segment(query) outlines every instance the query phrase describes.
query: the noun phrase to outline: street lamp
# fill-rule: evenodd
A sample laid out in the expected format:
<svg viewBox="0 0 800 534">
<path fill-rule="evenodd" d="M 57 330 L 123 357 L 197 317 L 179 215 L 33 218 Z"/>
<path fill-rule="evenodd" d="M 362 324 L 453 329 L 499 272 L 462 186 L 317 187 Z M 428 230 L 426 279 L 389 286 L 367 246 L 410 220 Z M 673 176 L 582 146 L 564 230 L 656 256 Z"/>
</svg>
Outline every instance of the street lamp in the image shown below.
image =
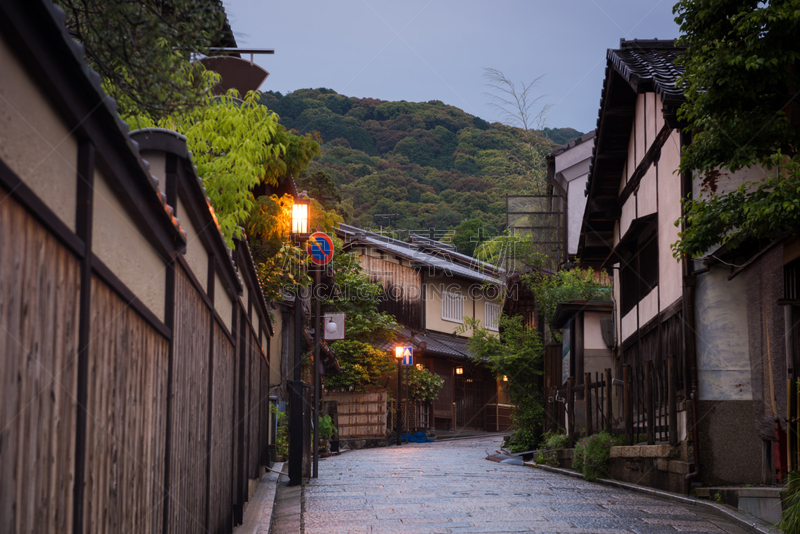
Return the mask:
<svg viewBox="0 0 800 534">
<path fill-rule="evenodd" d="M 303 451 L 305 442 L 303 416 L 303 385 L 301 373 L 302 351 L 302 306 L 299 285 L 295 289 L 294 362 L 293 379 L 290 383 L 291 392 L 290 403 L 290 423 L 289 486 L 296 486 L 302 484 Z M 308 239 L 309 219 L 309 199 L 297 197 L 292 212 L 291 237 L 293 241 L 299 243 Z"/>
<path fill-rule="evenodd" d="M 401 427 L 402 425 L 400 405 L 401 406 L 400 398 L 401 394 L 401 371 L 404 348 L 403 346 L 396 346 L 395 351 L 395 355 L 398 365 L 398 385 L 397 390 L 396 419 L 396 444 L 401 446 Z"/>
<path fill-rule="evenodd" d="M 309 199 L 298 196 L 292 208 L 292 220 L 291 233 L 293 238 L 297 241 L 307 239 L 309 234 L 309 219 L 310 203 Z"/>
</svg>

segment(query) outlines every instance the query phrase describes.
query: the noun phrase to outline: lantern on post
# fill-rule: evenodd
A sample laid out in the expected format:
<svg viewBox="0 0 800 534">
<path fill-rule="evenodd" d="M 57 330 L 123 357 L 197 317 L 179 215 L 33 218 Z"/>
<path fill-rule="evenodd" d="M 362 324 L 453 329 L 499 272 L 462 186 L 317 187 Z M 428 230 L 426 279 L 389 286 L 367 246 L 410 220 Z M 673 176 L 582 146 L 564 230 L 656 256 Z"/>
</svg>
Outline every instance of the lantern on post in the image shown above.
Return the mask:
<svg viewBox="0 0 800 534">
<path fill-rule="evenodd" d="M 302 359 L 302 305 L 300 297 L 300 289 L 297 285 L 295 294 L 294 335 L 295 337 L 293 379 L 290 383 L 291 394 L 290 401 L 289 482 L 290 486 L 302 485 L 303 445 L 307 438 L 304 434 L 303 393 L 304 386 L 301 375 Z M 296 199 L 292 208 L 291 237 L 294 242 L 299 243 L 308 239 L 309 229 L 310 202 L 304 191 Z"/>
<path fill-rule="evenodd" d="M 292 216 L 291 233 L 295 241 L 301 241 L 307 239 L 309 234 L 310 202 L 307 197 L 304 198 L 302 192 L 295 200 L 292 210 Z"/>
<path fill-rule="evenodd" d="M 397 401 L 396 412 L 396 445 L 401 445 L 401 430 L 402 423 L 400 406 L 401 406 L 400 400 L 401 392 L 401 379 L 402 375 L 401 373 L 404 348 L 403 346 L 395 346 L 395 356 L 397 361 L 398 367 Z"/>
</svg>

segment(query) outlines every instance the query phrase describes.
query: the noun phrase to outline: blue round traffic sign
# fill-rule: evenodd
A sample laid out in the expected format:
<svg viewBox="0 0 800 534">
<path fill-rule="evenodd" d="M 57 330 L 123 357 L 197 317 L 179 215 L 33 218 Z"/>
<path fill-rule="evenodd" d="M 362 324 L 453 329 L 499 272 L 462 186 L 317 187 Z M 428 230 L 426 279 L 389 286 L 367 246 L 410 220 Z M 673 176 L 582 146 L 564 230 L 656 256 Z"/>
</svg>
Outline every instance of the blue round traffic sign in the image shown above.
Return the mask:
<svg viewBox="0 0 800 534">
<path fill-rule="evenodd" d="M 334 246 L 331 238 L 325 232 L 314 232 L 309 238 L 307 246 L 307 250 L 312 263 L 319 265 L 326 265 L 332 260 L 334 253 Z"/>
</svg>

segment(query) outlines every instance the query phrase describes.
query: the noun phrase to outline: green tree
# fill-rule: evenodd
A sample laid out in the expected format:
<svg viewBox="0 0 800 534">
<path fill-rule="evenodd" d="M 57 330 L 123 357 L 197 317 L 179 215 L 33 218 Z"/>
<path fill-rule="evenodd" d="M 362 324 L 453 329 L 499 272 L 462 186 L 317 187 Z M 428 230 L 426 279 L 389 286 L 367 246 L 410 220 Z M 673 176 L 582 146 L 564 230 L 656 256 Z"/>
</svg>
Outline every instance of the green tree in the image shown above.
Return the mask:
<svg viewBox="0 0 800 534">
<path fill-rule="evenodd" d="M 512 451 L 533 450 L 541 438 L 541 426 L 544 414 L 542 398 L 538 393 L 537 377 L 542 373 L 543 347 L 538 332 L 525 326 L 521 316 L 510 317 L 502 313 L 499 322 L 500 335 L 493 331 L 486 329 L 479 321 L 466 317 L 464 326 L 459 329 L 462 333 L 471 330 L 472 334 L 468 341 L 468 346 L 474 359 L 485 363 L 495 375 L 508 377 L 507 385 L 510 397 L 514 405 L 512 416 L 514 431 L 509 441 L 509 446 Z"/>
<path fill-rule="evenodd" d="M 201 63 L 189 61 L 192 54 L 206 53 L 208 48 L 220 41 L 227 24 L 221 2 L 213 0 L 172 0 L 165 2 L 153 0 L 54 0 L 66 12 L 66 26 L 71 35 L 85 47 L 85 57 L 90 66 L 102 76 L 104 92 L 117 100 L 120 115 L 146 115 L 156 120 L 204 105 L 217 80 L 216 75 L 205 70 Z"/>
<path fill-rule="evenodd" d="M 523 283 L 534 291 L 537 311 L 542 314 L 546 325 L 553 320 L 558 303 L 569 302 L 575 300 L 610 300 L 610 287 L 597 279 L 596 273 L 590 268 L 585 270 L 577 268 L 570 270 L 562 270 L 552 274 L 541 272 L 533 272 L 521 276 Z"/>
<path fill-rule="evenodd" d="M 800 145 L 800 104 L 797 100 L 800 78 L 798 63 L 800 56 L 800 2 L 796 0 L 764 2 L 736 0 L 680 0 L 673 9 L 683 34 L 680 41 L 688 47 L 678 60 L 686 70 L 680 80 L 686 99 L 677 114 L 692 135 L 692 143 L 683 153 L 680 171 L 704 174 L 708 187 L 707 195 L 687 201 L 683 221 L 686 226 L 673 250 L 677 257 L 702 255 L 715 243 L 726 243 L 732 248 L 747 238 L 773 238 L 800 226 L 800 161 L 797 156 Z M 772 171 L 759 182 L 747 184 L 728 194 L 715 193 L 720 167 L 732 171 L 756 165 Z"/>
<path fill-rule="evenodd" d="M 375 345 L 380 342 L 392 341 L 399 326 L 394 317 L 387 313 L 376 311 L 384 289 L 381 285 L 370 281 L 356 256 L 341 252 L 341 241 L 335 240 L 335 253 L 329 273 L 335 285 L 335 292 L 325 306 L 328 311 L 346 312 L 346 339 L 332 342 L 331 346 L 336 353 L 342 372 L 325 376 L 325 387 L 329 390 L 363 391 L 368 387 L 378 385 L 381 377 L 393 371 L 396 367 L 393 356 Z"/>
<path fill-rule="evenodd" d="M 455 234 L 453 238 L 453 242 L 460 253 L 472 256 L 478 246 L 496 236 L 497 232 L 495 228 L 485 225 L 481 219 L 470 219 L 460 223 L 455 229 Z"/>
</svg>

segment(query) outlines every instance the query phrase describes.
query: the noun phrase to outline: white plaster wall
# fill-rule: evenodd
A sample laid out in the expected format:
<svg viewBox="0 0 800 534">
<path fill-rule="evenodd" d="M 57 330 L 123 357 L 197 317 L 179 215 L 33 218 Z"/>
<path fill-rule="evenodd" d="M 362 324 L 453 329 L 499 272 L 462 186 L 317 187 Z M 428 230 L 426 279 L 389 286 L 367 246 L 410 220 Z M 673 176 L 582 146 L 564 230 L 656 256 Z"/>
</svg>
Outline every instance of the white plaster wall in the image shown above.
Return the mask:
<svg viewBox="0 0 800 534">
<path fill-rule="evenodd" d="M 638 326 L 637 321 L 638 305 L 632 308 L 621 320 L 621 334 L 619 338 L 619 343 L 620 345 L 637 330 Z"/>
<path fill-rule="evenodd" d="M 631 176 L 635 171 L 637 162 L 636 158 L 635 145 L 636 125 L 635 120 L 631 127 L 631 131 L 627 155 L 625 182 L 629 181 Z"/>
<path fill-rule="evenodd" d="M 644 325 L 658 314 L 659 308 L 659 288 L 657 286 L 651 290 L 638 304 L 640 326 Z"/>
<path fill-rule="evenodd" d="M 77 172 L 78 146 L 77 141 L 37 84 L 29 76 L 22 64 L 8 47 L 6 42 L 0 35 L 0 158 L 56 215 L 69 228 L 75 232 L 76 216 Z"/>
<path fill-rule="evenodd" d="M 714 268 L 709 272 L 698 276 L 696 290 L 696 316 L 695 321 L 699 392 L 699 399 L 704 400 L 752 400 L 751 374 L 748 347 L 748 337 L 745 277 L 741 276 L 728 281 L 729 268 Z"/>
<path fill-rule="evenodd" d="M 139 300 L 153 312 L 155 316 L 164 322 L 165 312 L 166 269 L 163 261 L 150 244 L 140 233 L 134 222 L 128 215 L 123 205 L 113 192 L 101 172 L 96 170 L 94 180 L 93 245 L 93 252 L 132 292 Z"/>
<path fill-rule="evenodd" d="M 682 296 L 682 276 L 680 263 L 672 254 L 671 245 L 677 241 L 679 229 L 673 224 L 681 215 L 681 176 L 674 172 L 678 167 L 680 162 L 680 136 L 678 130 L 673 131 L 662 149 L 658 165 L 659 210 L 658 221 L 659 259 L 659 285 L 661 293 L 661 308 L 664 309 Z"/>
<path fill-rule="evenodd" d="M 602 337 L 601 325 L 600 321 L 602 317 L 610 317 L 611 313 L 589 312 L 584 312 L 584 349 L 608 349 Z"/>
<path fill-rule="evenodd" d="M 658 207 L 657 181 L 656 178 L 657 170 L 655 166 L 650 166 L 640 182 L 636 198 L 638 203 L 637 216 L 642 217 L 656 212 Z"/>
<path fill-rule="evenodd" d="M 660 98 L 653 92 L 645 94 L 646 100 L 646 139 L 648 148 L 652 145 L 655 140 L 658 131 L 657 127 L 656 116 L 661 115 L 660 110 Z"/>
<path fill-rule="evenodd" d="M 465 297 L 464 306 L 464 316 L 475 318 L 485 325 L 485 310 L 484 303 L 488 301 L 503 305 L 499 298 L 494 298 L 496 293 L 488 289 L 482 289 L 480 284 L 457 279 L 440 276 L 435 278 L 431 278 L 426 281 L 426 328 L 433 331 L 451 334 L 455 332 L 462 324 L 442 319 L 442 306 L 441 295 L 443 290 L 459 293 Z M 469 330 L 458 335 L 469 337 L 473 334 Z"/>
<path fill-rule="evenodd" d="M 455 279 L 443 277 L 437 277 L 426 280 L 426 296 L 425 300 L 426 312 L 426 328 L 433 331 L 451 334 L 462 324 L 442 319 L 442 291 L 446 291 L 460 294 L 465 297 L 463 310 L 464 316 L 473 317 L 473 306 L 468 294 L 469 292 L 469 284 Z M 459 335 L 472 336 L 471 330 Z"/>
<path fill-rule="evenodd" d="M 178 199 L 177 212 L 181 227 L 187 233 L 187 242 L 186 251 L 184 256 L 193 273 L 202 286 L 208 291 L 207 285 L 208 277 L 208 253 L 198 236 L 197 230 L 188 216 L 184 205 L 180 199 Z"/>
<path fill-rule="evenodd" d="M 249 294 L 249 289 L 246 283 L 242 283 L 242 296 L 238 298 L 241 300 L 241 303 L 245 312 L 248 310 Z"/>
<path fill-rule="evenodd" d="M 577 254 L 584 213 L 587 201 L 584 191 L 588 177 L 588 173 L 569 182 L 568 197 L 569 215 L 568 238 L 568 254 Z"/>
<path fill-rule="evenodd" d="M 636 218 L 636 204 L 637 200 L 635 195 L 631 195 L 623 205 L 621 209 L 621 215 L 619 221 L 619 236 L 620 238 L 625 235 L 630 226 L 631 222 Z"/>
<path fill-rule="evenodd" d="M 274 334 L 269 340 L 270 348 L 270 385 L 281 384 L 281 379 L 280 373 L 282 353 L 281 355 L 282 346 L 283 315 L 280 309 L 272 309 L 272 323 Z"/>
<path fill-rule="evenodd" d="M 158 179 L 158 187 L 161 193 L 166 196 L 166 153 L 159 151 L 142 151 L 141 156 L 150 164 L 150 173 Z"/>
<path fill-rule="evenodd" d="M 227 291 L 223 282 L 218 273 L 215 273 L 215 286 L 214 305 L 217 312 L 220 316 L 223 322 L 231 333 L 235 336 L 232 327 L 233 301 Z"/>
<path fill-rule="evenodd" d="M 726 169 L 719 169 L 720 173 L 720 177 L 717 182 L 717 188 L 716 193 L 719 194 L 730 192 L 747 182 L 758 182 L 774 174 L 775 171 L 769 171 L 759 166 L 754 166 L 740 169 L 736 172 L 732 172 Z M 710 192 L 701 192 L 702 180 L 696 175 L 693 180 L 693 195 L 697 198 L 708 198 Z"/>
<path fill-rule="evenodd" d="M 636 165 L 637 167 L 642 160 L 647 149 L 645 137 L 645 94 L 638 94 L 636 100 L 635 123 L 636 149 Z"/>
</svg>

